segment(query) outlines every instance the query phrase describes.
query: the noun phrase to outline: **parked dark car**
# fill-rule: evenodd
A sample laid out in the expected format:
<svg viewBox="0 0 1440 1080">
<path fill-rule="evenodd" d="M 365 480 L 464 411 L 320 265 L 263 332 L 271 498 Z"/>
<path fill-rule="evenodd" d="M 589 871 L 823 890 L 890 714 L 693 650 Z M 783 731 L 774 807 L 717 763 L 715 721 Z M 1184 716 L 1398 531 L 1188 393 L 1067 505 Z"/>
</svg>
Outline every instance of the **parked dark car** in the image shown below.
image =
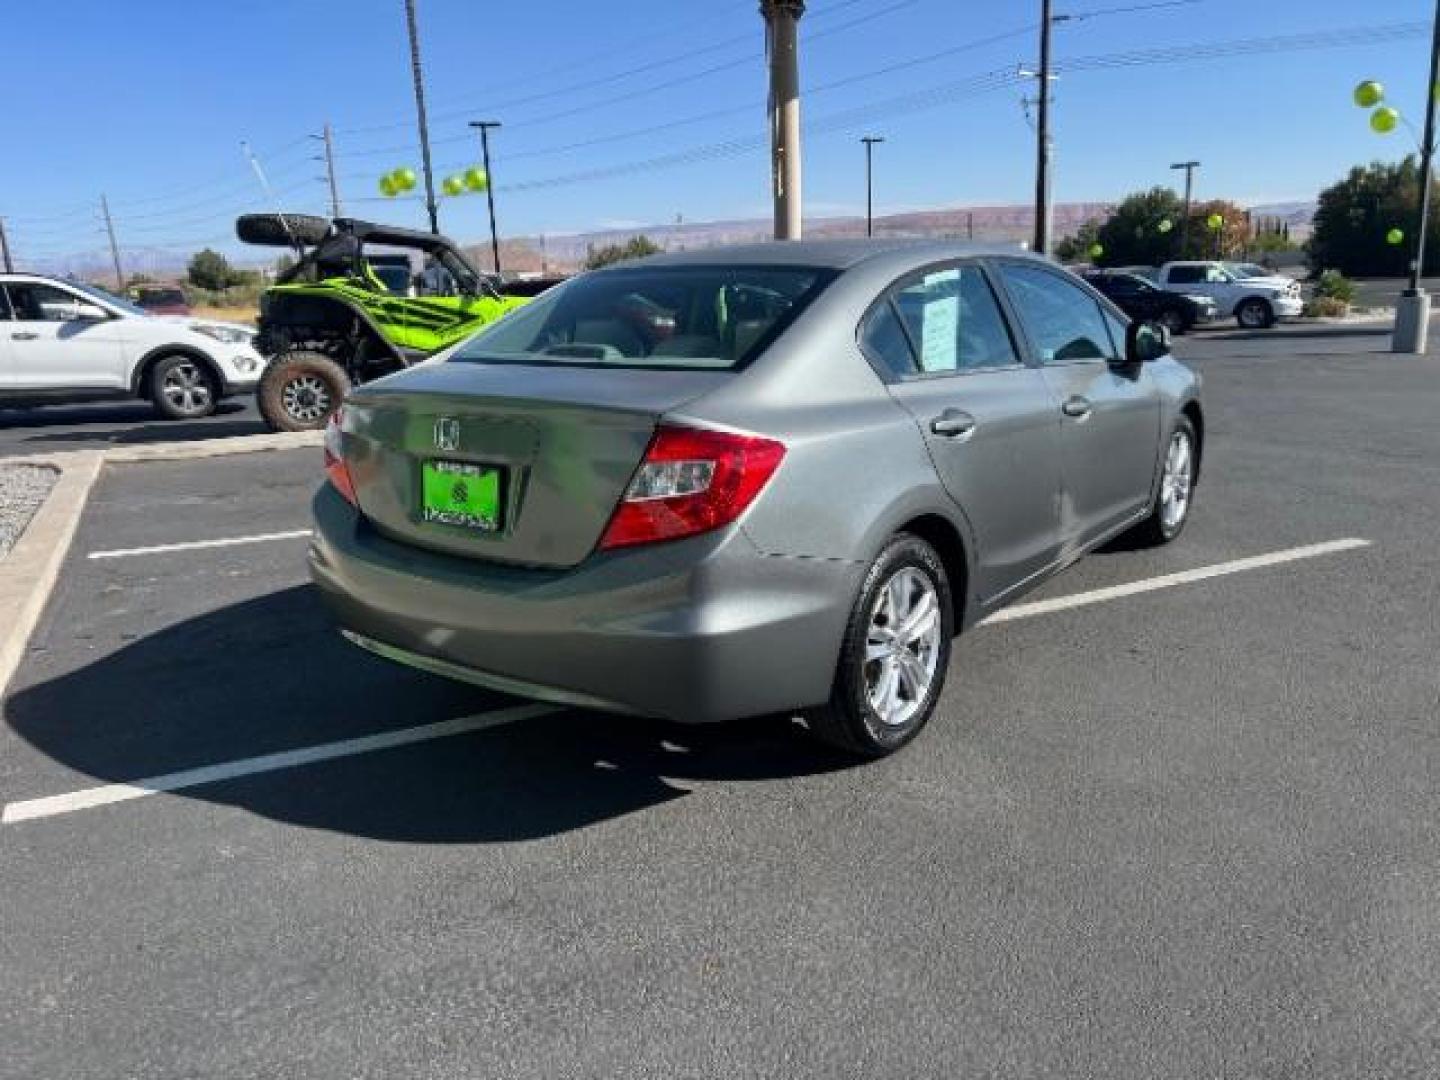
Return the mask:
<svg viewBox="0 0 1440 1080">
<path fill-rule="evenodd" d="M 1196 325 L 1212 321 L 1216 316 L 1216 305 L 1210 297 L 1187 295 L 1164 290 L 1136 274 L 1112 272 L 1093 272 L 1085 275 L 1085 280 L 1111 300 L 1134 320 L 1159 322 L 1173 333 L 1185 333 Z"/>
<path fill-rule="evenodd" d="M 184 290 L 176 286 L 141 285 L 132 290 L 133 303 L 154 315 L 189 316 L 193 314 L 192 308 L 187 295 Z"/>
</svg>

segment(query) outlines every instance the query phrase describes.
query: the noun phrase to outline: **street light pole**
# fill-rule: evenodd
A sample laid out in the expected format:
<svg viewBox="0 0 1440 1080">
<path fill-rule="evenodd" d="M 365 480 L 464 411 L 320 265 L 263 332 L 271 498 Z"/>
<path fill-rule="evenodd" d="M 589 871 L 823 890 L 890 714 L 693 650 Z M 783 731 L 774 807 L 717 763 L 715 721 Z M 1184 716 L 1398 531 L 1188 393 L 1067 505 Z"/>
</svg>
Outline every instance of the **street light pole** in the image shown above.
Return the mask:
<svg viewBox="0 0 1440 1080">
<path fill-rule="evenodd" d="M 503 125 L 498 121 L 477 121 L 469 123 L 471 127 L 479 130 L 482 144 L 482 162 L 486 177 L 486 188 L 494 272 L 498 277 L 501 271 L 495 210 L 493 193 L 494 185 L 491 169 L 488 145 L 488 131 L 493 128 L 499 128 Z"/>
<path fill-rule="evenodd" d="M 875 144 L 885 142 L 884 137 L 866 136 L 860 139 L 865 147 L 866 183 L 866 237 L 873 237 L 873 188 L 872 151 Z"/>
<path fill-rule="evenodd" d="M 410 49 L 413 81 L 417 112 L 417 120 L 422 156 L 422 163 L 426 193 L 426 203 L 431 233 L 438 235 L 440 231 L 438 223 L 438 207 L 435 195 L 424 91 L 423 73 L 421 63 L 416 17 L 415 0 L 405 0 L 405 6 Z"/>
<path fill-rule="evenodd" d="M 1440 75 L 1440 0 L 1437 0 L 1432 36 L 1432 47 L 1426 94 L 1427 107 L 1423 138 L 1420 174 L 1419 222 L 1415 257 L 1412 264 L 1410 286 L 1398 301 L 1392 351 L 1421 354 L 1426 352 L 1431 301 L 1421 284 L 1423 275 L 1432 189 L 1434 181 L 1434 156 L 1436 136 L 1436 85 Z"/>
<path fill-rule="evenodd" d="M 800 100 L 798 70 L 798 23 L 805 10 L 804 0 L 761 0 L 760 11 L 766 22 L 770 89 L 769 98 L 772 162 L 772 187 L 774 206 L 774 235 L 777 240 L 800 239 L 802 230 Z"/>
<path fill-rule="evenodd" d="M 1185 170 L 1185 184 L 1184 207 L 1181 225 L 1179 254 L 1183 258 L 1187 247 L 1193 187 L 1193 171 L 1202 164 L 1198 161 L 1192 160 L 1171 164 L 1171 170 Z"/>
</svg>

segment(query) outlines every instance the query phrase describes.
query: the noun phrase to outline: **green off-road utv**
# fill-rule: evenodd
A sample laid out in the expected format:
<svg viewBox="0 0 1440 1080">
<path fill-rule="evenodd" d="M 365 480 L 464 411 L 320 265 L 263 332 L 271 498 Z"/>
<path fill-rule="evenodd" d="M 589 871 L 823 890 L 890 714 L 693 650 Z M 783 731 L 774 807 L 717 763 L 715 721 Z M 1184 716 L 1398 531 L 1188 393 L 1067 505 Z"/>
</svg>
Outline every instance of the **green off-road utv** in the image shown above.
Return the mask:
<svg viewBox="0 0 1440 1080">
<path fill-rule="evenodd" d="M 502 295 L 494 281 L 476 270 L 449 239 L 437 235 L 346 218 L 327 219 L 308 215 L 272 213 L 244 215 L 236 220 L 237 237 L 247 243 L 295 249 L 299 261 L 261 295 L 257 347 L 269 360 L 256 392 L 262 418 L 275 430 L 296 431 L 322 428 L 351 385 L 363 383 L 423 361 L 526 302 L 526 297 Z"/>
</svg>

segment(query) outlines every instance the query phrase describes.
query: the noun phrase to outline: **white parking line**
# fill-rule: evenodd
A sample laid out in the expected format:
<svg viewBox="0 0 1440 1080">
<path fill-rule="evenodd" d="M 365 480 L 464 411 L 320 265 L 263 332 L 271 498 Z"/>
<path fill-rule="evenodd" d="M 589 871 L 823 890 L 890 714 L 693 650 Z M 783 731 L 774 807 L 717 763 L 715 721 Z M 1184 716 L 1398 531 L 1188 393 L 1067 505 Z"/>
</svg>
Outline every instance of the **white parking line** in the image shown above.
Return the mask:
<svg viewBox="0 0 1440 1080">
<path fill-rule="evenodd" d="M 8 803 L 0 814 L 0 824 L 14 824 L 221 781 L 427 741 L 561 712 L 563 707 L 537 703 L 504 708 L 486 713 L 191 769 L 123 783 L 102 785 L 58 795 Z M 1369 546 L 1371 542 L 1360 538 L 1348 538 L 1282 550 L 1096 590 L 1016 606 L 992 615 L 981 626 L 1058 612 L 1257 569 L 1261 569 Z"/>
<path fill-rule="evenodd" d="M 273 533 L 199 541 L 193 541 L 134 548 L 104 550 L 88 553 L 87 558 L 92 560 L 121 558 L 199 549 L 227 547 L 306 537 L 311 535 L 310 528 Z"/>
<path fill-rule="evenodd" d="M 1277 551 L 1110 587 L 1019 605 L 1002 610 L 984 620 L 982 626 L 1062 611 L 1215 578 L 1369 546 L 1371 542 L 1360 538 L 1347 538 Z"/>
<path fill-rule="evenodd" d="M 71 813 L 76 811 L 255 774 L 263 773 L 467 733 L 563 711 L 560 707 L 537 703 L 504 708 L 486 713 L 207 766 L 137 780 L 82 789 L 67 793 L 6 804 L 0 816 L 0 824 L 12 824 Z"/>
</svg>

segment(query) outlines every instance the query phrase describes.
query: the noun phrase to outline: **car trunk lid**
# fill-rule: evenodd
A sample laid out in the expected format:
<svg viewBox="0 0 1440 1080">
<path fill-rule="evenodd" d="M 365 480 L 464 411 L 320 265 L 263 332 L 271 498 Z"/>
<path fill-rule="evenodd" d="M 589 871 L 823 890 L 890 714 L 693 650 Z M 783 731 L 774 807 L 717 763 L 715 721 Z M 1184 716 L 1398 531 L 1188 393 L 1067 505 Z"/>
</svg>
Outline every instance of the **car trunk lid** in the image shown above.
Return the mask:
<svg viewBox="0 0 1440 1080">
<path fill-rule="evenodd" d="M 576 565 L 593 550 L 646 449 L 659 418 L 731 377 L 725 372 L 640 369 L 593 369 L 573 365 L 426 364 L 357 391 L 346 404 L 344 452 L 362 512 L 378 530 L 394 540 L 465 557 L 536 566 L 563 567 Z M 495 520 L 476 508 L 477 493 L 481 501 L 494 499 Z M 436 511 L 453 494 L 456 513 Z"/>
</svg>

